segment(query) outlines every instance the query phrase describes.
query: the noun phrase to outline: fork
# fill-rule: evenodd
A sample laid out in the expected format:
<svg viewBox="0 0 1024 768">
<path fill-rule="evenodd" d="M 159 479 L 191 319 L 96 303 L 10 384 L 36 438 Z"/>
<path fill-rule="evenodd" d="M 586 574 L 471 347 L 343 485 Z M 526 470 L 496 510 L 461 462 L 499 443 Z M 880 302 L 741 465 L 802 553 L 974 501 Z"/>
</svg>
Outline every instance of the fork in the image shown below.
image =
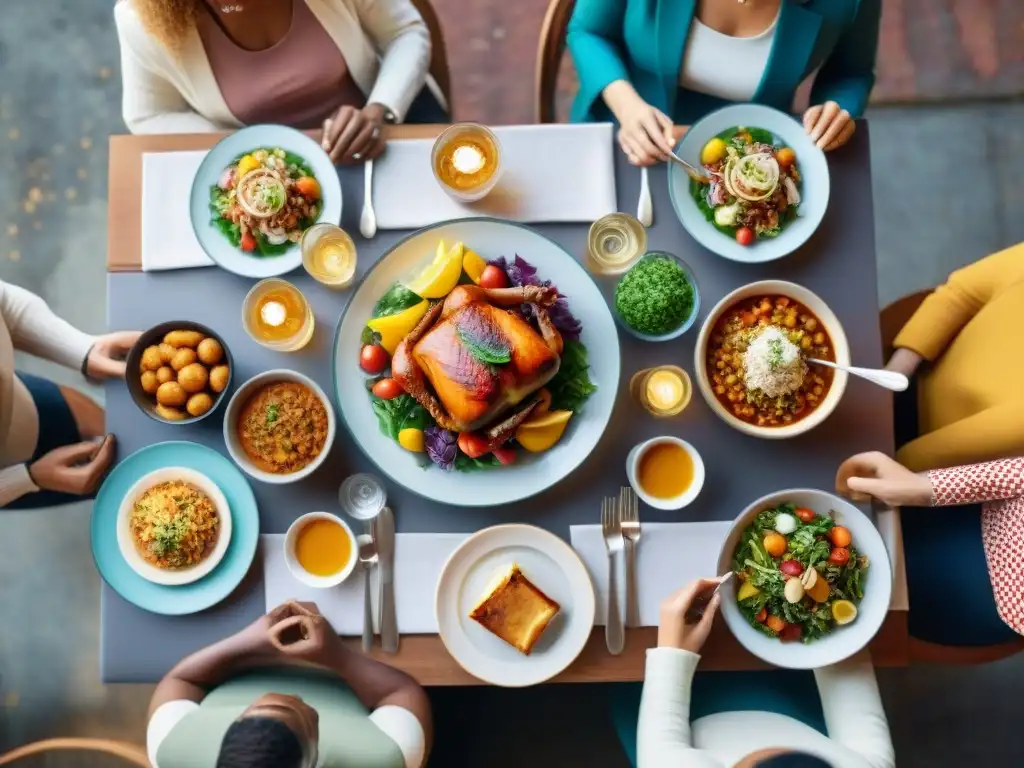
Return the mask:
<svg viewBox="0 0 1024 768">
<path fill-rule="evenodd" d="M 608 567 L 609 573 L 607 607 L 607 615 L 605 629 L 606 642 L 609 652 L 614 655 L 620 654 L 624 646 L 624 631 L 618 605 L 618 589 L 617 585 L 615 555 L 623 550 L 624 544 L 615 498 L 607 497 L 602 501 L 601 518 L 602 532 L 608 553 Z"/>
<path fill-rule="evenodd" d="M 622 487 L 620 491 L 619 506 L 621 531 L 625 547 L 626 577 L 626 627 L 637 627 L 641 624 L 639 614 L 639 601 L 636 574 L 636 547 L 641 537 L 641 525 L 639 519 L 639 500 L 637 494 L 629 487 Z"/>
</svg>

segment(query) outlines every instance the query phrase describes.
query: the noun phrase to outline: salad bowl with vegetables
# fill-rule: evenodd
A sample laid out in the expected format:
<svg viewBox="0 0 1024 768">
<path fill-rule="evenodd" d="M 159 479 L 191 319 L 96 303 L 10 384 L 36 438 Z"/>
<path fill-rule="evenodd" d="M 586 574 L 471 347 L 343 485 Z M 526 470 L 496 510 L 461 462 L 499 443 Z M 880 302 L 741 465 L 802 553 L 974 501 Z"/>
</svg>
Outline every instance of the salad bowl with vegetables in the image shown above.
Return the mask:
<svg viewBox="0 0 1024 768">
<path fill-rule="evenodd" d="M 191 191 L 190 214 L 197 239 L 210 258 L 223 268 L 247 277 L 262 278 L 285 274 L 302 264 L 299 242 L 304 231 L 319 221 L 335 223 L 340 221 L 342 202 L 340 182 L 330 159 L 318 144 L 302 133 L 283 126 L 261 125 L 242 129 L 220 141 L 205 157 L 196 174 Z"/>
<path fill-rule="evenodd" d="M 394 247 L 363 277 L 341 319 L 335 341 L 335 387 L 339 410 L 357 445 L 390 477 L 413 492 L 450 504 L 479 507 L 506 504 L 537 494 L 567 476 L 594 450 L 609 420 L 616 395 L 620 365 L 616 324 L 596 284 L 579 262 L 554 243 L 528 227 L 493 219 L 470 219 L 447 222 L 419 231 Z"/>
<path fill-rule="evenodd" d="M 817 229 L 827 208 L 830 189 L 828 167 L 823 153 L 814 145 L 798 122 L 786 114 L 762 105 L 732 105 L 706 116 L 688 130 L 676 150 L 681 157 L 704 171 L 706 182 L 694 180 L 677 164 L 669 168 L 669 187 L 674 208 L 684 227 L 703 246 L 723 257 L 742 262 L 765 262 L 786 256 L 804 244 Z"/>
<path fill-rule="evenodd" d="M 750 652 L 775 665 L 792 668 L 815 668 L 836 663 L 858 652 L 874 637 L 885 618 L 891 598 L 892 572 L 884 542 L 873 522 L 855 506 L 831 494 L 818 490 L 797 489 L 778 492 L 754 501 L 734 522 L 719 557 L 719 574 L 731 572 L 736 576 L 723 587 L 722 613 L 731 631 Z"/>
</svg>

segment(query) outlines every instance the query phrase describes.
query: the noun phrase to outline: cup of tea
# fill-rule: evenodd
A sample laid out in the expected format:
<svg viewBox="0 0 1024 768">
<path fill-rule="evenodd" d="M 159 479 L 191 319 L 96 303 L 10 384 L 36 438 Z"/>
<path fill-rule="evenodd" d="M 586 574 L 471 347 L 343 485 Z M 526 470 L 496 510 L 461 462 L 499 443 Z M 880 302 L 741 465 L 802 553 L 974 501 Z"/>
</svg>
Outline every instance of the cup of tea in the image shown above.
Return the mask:
<svg viewBox="0 0 1024 768">
<path fill-rule="evenodd" d="M 451 197 L 462 202 L 470 202 L 482 199 L 494 188 L 502 172 L 501 147 L 497 137 L 488 127 L 474 123 L 460 123 L 451 126 L 441 133 L 435 142 L 432 153 L 432 168 L 436 180 Z"/>
<path fill-rule="evenodd" d="M 286 563 L 293 576 L 302 583 L 315 588 L 329 588 L 343 583 L 353 571 L 358 560 L 356 538 L 349 526 L 340 518 L 327 512 L 311 512 L 298 517 L 287 530 L 284 546 Z"/>
</svg>

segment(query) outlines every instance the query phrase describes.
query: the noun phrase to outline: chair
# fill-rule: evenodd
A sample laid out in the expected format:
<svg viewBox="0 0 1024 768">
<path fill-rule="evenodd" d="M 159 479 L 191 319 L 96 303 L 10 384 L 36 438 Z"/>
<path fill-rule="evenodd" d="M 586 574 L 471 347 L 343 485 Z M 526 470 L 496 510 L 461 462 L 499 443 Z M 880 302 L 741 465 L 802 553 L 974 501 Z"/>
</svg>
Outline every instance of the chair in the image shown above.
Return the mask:
<svg viewBox="0 0 1024 768">
<path fill-rule="evenodd" d="M 450 72 L 444 36 L 439 17 L 430 0 L 412 0 L 413 4 L 419 12 L 428 28 L 432 43 L 432 52 L 430 66 L 430 74 L 434 80 L 444 97 L 449 113 L 452 109 L 452 104 L 450 88 Z"/>
<path fill-rule="evenodd" d="M 980 647 L 964 646 L 946 646 L 910 637 L 908 645 L 910 658 L 913 663 L 928 663 L 965 665 L 985 663 L 1001 659 L 1024 650 L 1024 637 L 1000 644 Z M 885 307 L 880 314 L 880 324 L 884 359 L 888 359 L 893 350 L 893 342 L 901 329 L 932 291 L 928 289 L 902 298 Z"/>
<path fill-rule="evenodd" d="M 551 0 L 542 23 L 537 58 L 535 93 L 535 122 L 540 123 L 556 123 L 556 108 L 555 99 L 559 69 L 566 45 L 567 28 L 574 9 L 575 0 Z"/>
<path fill-rule="evenodd" d="M 134 744 L 114 740 L 90 738 L 57 738 L 44 740 L 21 746 L 0 756 L 0 766 L 10 765 L 24 758 L 59 751 L 86 751 L 97 752 L 121 758 L 129 764 L 143 768 L 151 768 L 145 748 Z"/>
</svg>

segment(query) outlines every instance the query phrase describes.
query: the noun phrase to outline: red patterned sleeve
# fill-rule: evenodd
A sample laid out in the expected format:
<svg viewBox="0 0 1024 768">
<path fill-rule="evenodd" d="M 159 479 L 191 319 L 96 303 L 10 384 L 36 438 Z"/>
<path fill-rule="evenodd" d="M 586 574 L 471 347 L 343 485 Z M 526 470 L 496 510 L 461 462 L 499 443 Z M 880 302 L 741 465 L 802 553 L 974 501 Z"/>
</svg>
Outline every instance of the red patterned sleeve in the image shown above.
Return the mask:
<svg viewBox="0 0 1024 768">
<path fill-rule="evenodd" d="M 934 506 L 950 506 L 1010 499 L 1024 495 L 1024 457 L 1020 457 L 930 471 L 926 473 L 933 486 Z"/>
</svg>

